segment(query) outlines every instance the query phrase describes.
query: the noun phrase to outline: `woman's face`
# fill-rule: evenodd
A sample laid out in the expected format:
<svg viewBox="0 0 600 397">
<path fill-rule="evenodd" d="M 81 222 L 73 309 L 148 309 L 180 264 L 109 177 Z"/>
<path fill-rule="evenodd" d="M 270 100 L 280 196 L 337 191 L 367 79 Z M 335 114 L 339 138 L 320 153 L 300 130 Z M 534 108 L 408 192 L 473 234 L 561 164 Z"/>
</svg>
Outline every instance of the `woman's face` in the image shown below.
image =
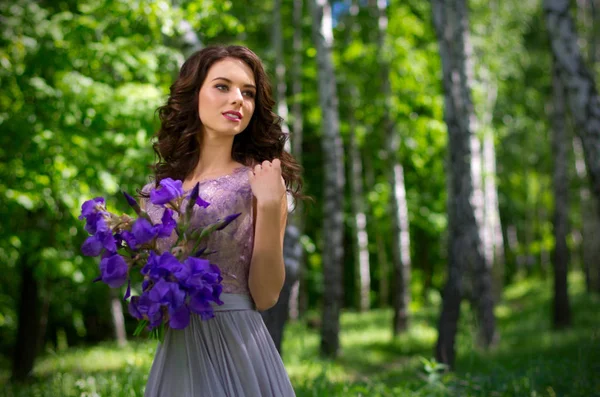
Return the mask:
<svg viewBox="0 0 600 397">
<path fill-rule="evenodd" d="M 199 116 L 204 128 L 204 137 L 217 138 L 227 136 L 233 137 L 243 131 L 247 127 L 255 109 L 256 86 L 253 73 L 249 66 L 240 59 L 232 58 L 224 58 L 211 66 L 199 92 L 199 103 L 198 108 Z"/>
</svg>

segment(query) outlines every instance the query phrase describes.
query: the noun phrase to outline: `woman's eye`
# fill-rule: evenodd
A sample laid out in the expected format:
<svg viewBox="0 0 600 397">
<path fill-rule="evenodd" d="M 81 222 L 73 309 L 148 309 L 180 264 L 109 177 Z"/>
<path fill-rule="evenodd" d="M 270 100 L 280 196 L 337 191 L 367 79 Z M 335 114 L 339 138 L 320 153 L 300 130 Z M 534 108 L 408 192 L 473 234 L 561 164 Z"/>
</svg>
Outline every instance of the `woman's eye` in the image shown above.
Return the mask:
<svg viewBox="0 0 600 397">
<path fill-rule="evenodd" d="M 219 90 L 223 91 L 227 90 L 228 87 L 225 85 L 221 84 L 217 84 L 215 87 Z"/>
<path fill-rule="evenodd" d="M 245 90 L 244 95 L 250 98 L 254 98 L 255 97 L 255 93 L 252 91 L 246 91 Z"/>
</svg>

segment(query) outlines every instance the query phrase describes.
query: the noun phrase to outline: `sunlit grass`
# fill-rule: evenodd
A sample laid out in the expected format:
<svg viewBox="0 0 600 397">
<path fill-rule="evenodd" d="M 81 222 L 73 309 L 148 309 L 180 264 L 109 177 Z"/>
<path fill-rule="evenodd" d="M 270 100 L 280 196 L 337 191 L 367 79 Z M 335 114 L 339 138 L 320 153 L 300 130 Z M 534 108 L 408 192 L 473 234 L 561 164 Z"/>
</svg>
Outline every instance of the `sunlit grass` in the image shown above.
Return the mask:
<svg viewBox="0 0 600 397">
<path fill-rule="evenodd" d="M 319 332 L 302 322 L 292 323 L 287 326 L 283 345 L 284 361 L 298 396 L 416 396 L 530 396 L 600 396 L 600 334 L 598 320 L 600 298 L 585 293 L 581 276 L 576 274 L 570 277 L 570 290 L 574 326 L 567 331 L 553 331 L 551 324 L 551 280 L 539 281 L 524 280 L 506 289 L 503 302 L 496 309 L 498 327 L 501 337 L 497 346 L 489 351 L 482 351 L 475 342 L 477 328 L 468 305 L 463 307 L 457 340 L 458 353 L 455 373 L 444 375 L 424 371 L 424 360 L 431 359 L 437 336 L 436 327 L 438 307 L 414 307 L 409 330 L 396 338 L 392 337 L 392 310 L 374 310 L 367 313 L 344 312 L 341 319 L 340 356 L 335 361 L 319 357 Z M 0 396 L 15 397 L 141 397 L 157 343 L 138 339 L 122 349 L 111 343 L 85 348 L 72 348 L 62 352 L 46 352 L 36 363 L 33 383 L 26 385 L 1 387 Z M 5 370 L 0 382 L 7 378 Z"/>
</svg>

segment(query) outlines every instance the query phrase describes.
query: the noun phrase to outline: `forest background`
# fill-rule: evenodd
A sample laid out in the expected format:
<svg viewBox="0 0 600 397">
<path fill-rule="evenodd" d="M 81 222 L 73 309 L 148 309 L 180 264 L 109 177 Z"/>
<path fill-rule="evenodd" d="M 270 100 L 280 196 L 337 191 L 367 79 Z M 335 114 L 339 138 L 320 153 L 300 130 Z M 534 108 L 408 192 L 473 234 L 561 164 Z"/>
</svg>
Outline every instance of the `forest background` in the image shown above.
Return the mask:
<svg viewBox="0 0 600 397">
<path fill-rule="evenodd" d="M 103 195 L 115 211 L 129 212 L 120 190 L 132 193 L 148 182 L 154 157 L 150 143 L 159 123 L 154 111 L 162 104 L 181 63 L 192 52 L 210 44 L 246 44 L 262 58 L 273 83 L 278 114 L 284 118 L 291 139 L 289 149 L 304 166 L 305 193 L 314 197 L 291 213 L 286 233 L 286 284 L 278 305 L 263 316 L 283 357 L 298 395 L 365 395 L 600 396 L 600 316 L 600 103 L 596 86 L 600 72 L 600 5 L 597 0 L 443 0 L 309 0 L 269 1 L 157 0 L 17 0 L 0 3 L 0 370 L 1 396 L 141 396 L 155 344 L 143 338 L 131 338 L 136 322 L 127 315 L 121 292 L 91 281 L 98 276 L 98 261 L 82 256 L 79 249 L 86 236 L 78 217 L 83 200 Z"/>
</svg>

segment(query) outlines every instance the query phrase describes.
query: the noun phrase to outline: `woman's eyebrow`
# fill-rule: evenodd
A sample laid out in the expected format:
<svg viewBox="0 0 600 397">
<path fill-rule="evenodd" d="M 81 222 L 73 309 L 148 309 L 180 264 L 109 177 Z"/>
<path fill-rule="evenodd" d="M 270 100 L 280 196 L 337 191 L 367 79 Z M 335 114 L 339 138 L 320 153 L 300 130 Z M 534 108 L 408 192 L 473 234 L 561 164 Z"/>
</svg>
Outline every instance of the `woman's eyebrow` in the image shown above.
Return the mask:
<svg viewBox="0 0 600 397">
<path fill-rule="evenodd" d="M 226 81 L 230 83 L 234 83 L 229 79 L 224 77 L 218 77 L 216 78 L 215 78 L 211 81 L 220 80 L 218 79 Z M 255 88 L 257 87 L 252 84 L 244 84 L 244 87 L 247 87 L 257 89 Z"/>
</svg>

